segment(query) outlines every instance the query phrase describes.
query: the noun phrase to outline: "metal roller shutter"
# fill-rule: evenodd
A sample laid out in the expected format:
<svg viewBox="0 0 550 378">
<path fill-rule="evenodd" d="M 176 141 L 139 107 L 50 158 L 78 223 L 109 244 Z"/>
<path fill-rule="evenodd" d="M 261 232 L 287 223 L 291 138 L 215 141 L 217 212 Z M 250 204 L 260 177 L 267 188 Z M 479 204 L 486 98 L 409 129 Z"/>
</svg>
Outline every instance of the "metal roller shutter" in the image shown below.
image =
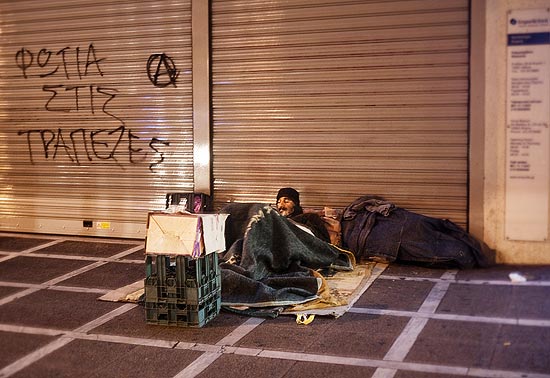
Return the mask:
<svg viewBox="0 0 550 378">
<path fill-rule="evenodd" d="M 2 2 L 0 16 L 0 229 L 4 231 L 38 232 L 143 238 L 148 210 L 164 208 L 164 195 L 171 191 L 193 191 L 193 151 L 191 61 L 191 0 L 136 1 L 90 0 L 14 0 Z"/>
<path fill-rule="evenodd" d="M 212 0 L 212 73 L 214 198 L 219 206 L 228 201 L 274 201 L 276 190 L 282 186 L 293 186 L 301 191 L 304 205 L 314 207 L 327 206 L 342 207 L 364 194 L 382 195 L 403 207 L 429 215 L 449 218 L 463 225 L 467 223 L 469 1 L 465 0 L 372 1 L 298 0 L 261 1 L 257 0 Z"/>
</svg>

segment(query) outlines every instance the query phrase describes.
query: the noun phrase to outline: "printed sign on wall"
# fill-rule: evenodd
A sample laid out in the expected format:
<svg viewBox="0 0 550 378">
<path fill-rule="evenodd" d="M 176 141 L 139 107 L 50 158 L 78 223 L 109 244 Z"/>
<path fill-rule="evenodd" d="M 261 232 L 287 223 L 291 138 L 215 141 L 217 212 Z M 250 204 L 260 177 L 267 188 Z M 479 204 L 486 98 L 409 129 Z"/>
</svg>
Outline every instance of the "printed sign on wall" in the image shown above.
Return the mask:
<svg viewBox="0 0 550 378">
<path fill-rule="evenodd" d="M 506 238 L 511 240 L 544 241 L 548 238 L 550 170 L 550 151 L 550 36 L 549 9 L 511 10 L 508 17 L 507 60 L 507 135 L 506 168 L 506 209 L 505 228 Z"/>
</svg>

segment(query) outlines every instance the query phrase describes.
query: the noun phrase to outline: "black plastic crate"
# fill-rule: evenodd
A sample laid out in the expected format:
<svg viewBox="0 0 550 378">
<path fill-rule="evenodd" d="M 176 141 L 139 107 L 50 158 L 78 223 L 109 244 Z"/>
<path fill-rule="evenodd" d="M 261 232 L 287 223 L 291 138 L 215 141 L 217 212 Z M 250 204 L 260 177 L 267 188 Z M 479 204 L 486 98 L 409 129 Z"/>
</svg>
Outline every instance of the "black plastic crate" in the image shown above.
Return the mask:
<svg viewBox="0 0 550 378">
<path fill-rule="evenodd" d="M 218 263 L 218 256 L 215 252 L 196 259 L 185 256 L 179 256 L 171 257 L 167 255 L 146 255 L 146 262 L 145 297 L 146 301 L 153 301 L 171 299 L 177 299 L 184 300 L 192 304 L 198 304 L 202 301 L 207 299 L 211 294 L 215 294 L 221 290 L 221 278 Z"/>
<path fill-rule="evenodd" d="M 203 213 L 211 211 L 211 200 L 210 196 L 202 193 L 167 193 L 166 196 L 166 208 L 168 209 L 170 205 L 179 205 L 184 199 L 186 203 L 186 210 L 191 213 Z"/>
<path fill-rule="evenodd" d="M 145 302 L 147 324 L 162 324 L 178 326 L 200 327 L 219 313 L 221 305 L 221 277 L 218 262 L 218 256 L 215 252 L 196 259 L 186 256 L 146 255 Z"/>
<path fill-rule="evenodd" d="M 204 301 L 199 305 L 193 305 L 186 303 L 173 303 L 169 301 L 145 302 L 146 316 L 146 320 L 147 324 L 162 325 L 184 327 L 201 327 L 213 319 L 219 314 L 221 306 L 221 298 L 218 294 L 217 296 L 212 296 L 208 299 Z"/>
</svg>

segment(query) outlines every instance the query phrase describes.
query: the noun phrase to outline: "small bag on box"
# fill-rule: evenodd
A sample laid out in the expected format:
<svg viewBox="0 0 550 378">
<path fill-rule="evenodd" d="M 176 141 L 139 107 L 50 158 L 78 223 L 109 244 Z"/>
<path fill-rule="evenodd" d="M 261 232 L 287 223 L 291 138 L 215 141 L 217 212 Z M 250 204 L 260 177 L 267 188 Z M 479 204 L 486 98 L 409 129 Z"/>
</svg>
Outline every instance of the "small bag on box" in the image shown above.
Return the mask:
<svg viewBox="0 0 550 378">
<path fill-rule="evenodd" d="M 191 213 L 203 213 L 211 211 L 211 203 L 210 196 L 202 193 L 168 193 L 166 196 L 166 209 L 170 208 L 170 206 L 183 207 L 181 210 L 187 211 Z"/>
</svg>

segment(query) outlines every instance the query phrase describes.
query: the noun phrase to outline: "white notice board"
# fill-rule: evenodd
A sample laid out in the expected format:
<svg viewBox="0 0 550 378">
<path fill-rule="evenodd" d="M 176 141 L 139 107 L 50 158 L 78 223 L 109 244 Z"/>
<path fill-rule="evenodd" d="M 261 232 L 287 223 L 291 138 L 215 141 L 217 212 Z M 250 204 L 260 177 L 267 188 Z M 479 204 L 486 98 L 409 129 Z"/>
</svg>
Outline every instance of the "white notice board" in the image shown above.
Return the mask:
<svg viewBox="0 0 550 378">
<path fill-rule="evenodd" d="M 513 240 L 544 241 L 548 238 L 550 172 L 549 157 L 550 135 L 550 36 L 549 9 L 510 10 L 508 18 L 507 53 L 507 124 L 506 177 L 506 204 L 505 227 L 506 238 Z"/>
</svg>

